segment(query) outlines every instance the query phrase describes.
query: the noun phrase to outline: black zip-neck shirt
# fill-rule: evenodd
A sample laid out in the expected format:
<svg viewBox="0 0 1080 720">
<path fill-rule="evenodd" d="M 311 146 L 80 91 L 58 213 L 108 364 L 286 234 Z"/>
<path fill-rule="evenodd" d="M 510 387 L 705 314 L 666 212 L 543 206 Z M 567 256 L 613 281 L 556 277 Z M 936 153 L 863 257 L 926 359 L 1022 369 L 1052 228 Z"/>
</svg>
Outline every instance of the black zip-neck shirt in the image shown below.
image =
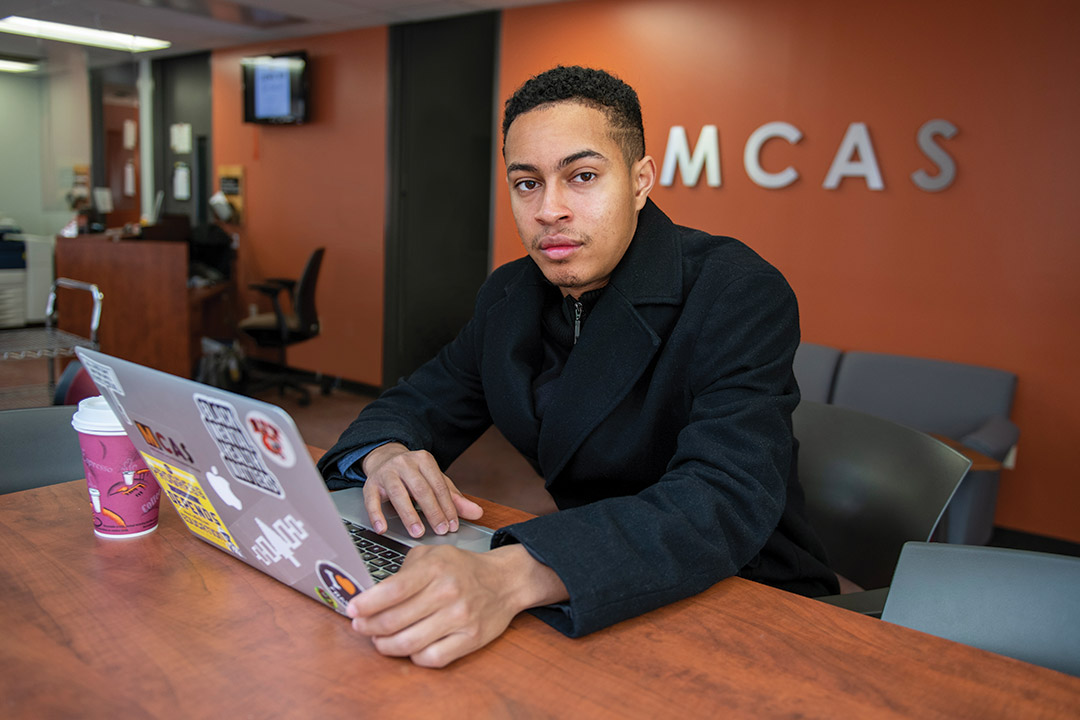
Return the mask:
<svg viewBox="0 0 1080 720">
<path fill-rule="evenodd" d="M 540 320 L 543 356 L 538 375 L 533 379 L 532 388 L 536 418 L 542 421 L 546 409 L 555 393 L 561 373 L 575 344 L 579 339 L 586 320 L 605 288 L 589 291 L 576 298 L 571 295 L 563 296 L 559 288 L 552 285 L 548 288 Z"/>
</svg>

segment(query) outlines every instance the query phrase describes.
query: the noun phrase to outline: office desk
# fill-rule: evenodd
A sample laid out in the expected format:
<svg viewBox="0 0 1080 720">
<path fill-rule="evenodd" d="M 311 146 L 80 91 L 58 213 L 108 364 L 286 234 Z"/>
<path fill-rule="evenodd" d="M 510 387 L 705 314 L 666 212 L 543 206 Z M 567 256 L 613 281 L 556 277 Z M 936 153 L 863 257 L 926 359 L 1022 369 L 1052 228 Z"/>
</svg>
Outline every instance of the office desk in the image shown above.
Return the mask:
<svg viewBox="0 0 1080 720">
<path fill-rule="evenodd" d="M 201 337 L 230 338 L 234 335 L 234 283 L 226 282 L 205 288 L 188 288 L 189 247 L 187 242 L 140 240 L 115 240 L 105 235 L 91 235 L 58 239 L 56 249 L 56 275 L 97 284 L 103 295 L 99 342 L 102 352 L 183 377 L 191 377 L 201 354 Z M 58 300 L 61 311 L 59 328 L 83 335 L 88 324 L 89 304 L 85 298 L 61 296 Z"/>
<path fill-rule="evenodd" d="M 974 718 L 1076 717 L 1080 706 L 1080 679 L 925 635 L 733 577 L 702 594 L 581 639 L 567 639 L 526 613 L 518 617 L 499 640 L 443 670 L 428 670 L 376 654 L 366 639 L 352 632 L 348 620 L 191 536 L 167 503 L 155 534 L 132 540 L 103 540 L 93 536 L 84 482 L 75 482 L 0 496 L 0 711 L 4 718 L 101 717 L 503 718 L 556 717 L 595 718 L 681 717 Z M 523 513 L 485 502 L 487 524 L 496 526 L 524 518 Z"/>
</svg>

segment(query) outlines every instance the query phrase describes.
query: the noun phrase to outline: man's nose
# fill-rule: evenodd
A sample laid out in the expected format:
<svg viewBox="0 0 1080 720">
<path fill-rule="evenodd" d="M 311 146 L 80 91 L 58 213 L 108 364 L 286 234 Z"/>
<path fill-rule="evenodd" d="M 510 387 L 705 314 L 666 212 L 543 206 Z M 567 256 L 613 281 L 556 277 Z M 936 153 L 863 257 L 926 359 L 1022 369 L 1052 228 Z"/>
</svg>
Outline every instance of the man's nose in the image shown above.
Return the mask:
<svg viewBox="0 0 1080 720">
<path fill-rule="evenodd" d="M 542 199 L 536 214 L 536 220 L 542 224 L 549 225 L 567 220 L 572 215 L 566 202 L 564 191 L 556 184 L 549 184 L 544 187 Z"/>
</svg>

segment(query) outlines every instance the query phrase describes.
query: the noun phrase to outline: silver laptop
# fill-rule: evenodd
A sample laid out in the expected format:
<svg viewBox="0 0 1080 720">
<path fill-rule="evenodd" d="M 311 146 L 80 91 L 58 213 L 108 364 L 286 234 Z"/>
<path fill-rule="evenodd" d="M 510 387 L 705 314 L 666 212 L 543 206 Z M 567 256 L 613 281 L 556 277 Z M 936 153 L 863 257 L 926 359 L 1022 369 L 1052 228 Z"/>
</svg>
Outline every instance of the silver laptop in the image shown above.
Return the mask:
<svg viewBox="0 0 1080 720">
<path fill-rule="evenodd" d="M 408 549 L 418 544 L 449 544 L 478 553 L 489 550 L 492 531 L 461 520 L 459 531 L 438 537 L 429 528 L 421 539 L 412 539 L 391 506 L 384 505 L 389 530 L 380 536 L 372 530 L 359 487 L 329 493 L 295 424 L 284 410 L 267 403 L 79 347 L 78 356 L 189 530 L 204 541 L 343 614 L 350 598 L 397 571 Z"/>
</svg>

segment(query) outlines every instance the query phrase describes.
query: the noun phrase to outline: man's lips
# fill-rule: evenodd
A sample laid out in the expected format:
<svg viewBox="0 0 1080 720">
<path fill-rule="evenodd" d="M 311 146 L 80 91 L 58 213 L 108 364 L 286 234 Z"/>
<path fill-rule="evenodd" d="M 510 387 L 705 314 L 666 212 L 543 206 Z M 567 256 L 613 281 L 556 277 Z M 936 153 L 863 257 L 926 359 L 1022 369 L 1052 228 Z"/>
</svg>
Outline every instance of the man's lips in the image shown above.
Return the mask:
<svg viewBox="0 0 1080 720">
<path fill-rule="evenodd" d="M 538 245 L 541 252 L 550 259 L 559 260 L 566 258 L 572 254 L 581 247 L 581 243 L 564 236 L 549 236 L 541 239 Z"/>
</svg>

